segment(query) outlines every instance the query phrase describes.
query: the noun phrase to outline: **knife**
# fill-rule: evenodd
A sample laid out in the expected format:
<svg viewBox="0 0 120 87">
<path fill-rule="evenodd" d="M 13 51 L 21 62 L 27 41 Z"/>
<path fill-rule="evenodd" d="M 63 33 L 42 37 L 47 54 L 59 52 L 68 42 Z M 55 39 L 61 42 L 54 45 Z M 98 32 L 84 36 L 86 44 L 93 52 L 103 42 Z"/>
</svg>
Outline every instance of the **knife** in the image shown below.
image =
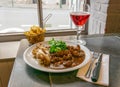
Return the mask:
<svg viewBox="0 0 120 87">
<path fill-rule="evenodd" d="M 103 54 L 100 54 L 99 58 L 94 69 L 93 70 L 92 76 L 91 79 L 93 82 L 97 82 L 97 79 L 98 81 L 100 71 L 102 58 Z"/>
</svg>

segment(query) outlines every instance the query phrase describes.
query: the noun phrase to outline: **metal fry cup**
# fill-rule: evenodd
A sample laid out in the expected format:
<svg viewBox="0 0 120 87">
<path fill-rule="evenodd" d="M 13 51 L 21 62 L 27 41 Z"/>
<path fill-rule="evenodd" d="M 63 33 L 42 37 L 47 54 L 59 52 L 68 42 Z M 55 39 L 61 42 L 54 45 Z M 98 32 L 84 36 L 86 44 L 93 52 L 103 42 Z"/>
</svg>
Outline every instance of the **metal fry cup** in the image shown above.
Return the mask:
<svg viewBox="0 0 120 87">
<path fill-rule="evenodd" d="M 45 37 L 45 33 L 40 33 L 42 34 L 30 35 L 26 35 L 26 37 L 30 44 L 33 44 L 44 41 Z"/>
</svg>

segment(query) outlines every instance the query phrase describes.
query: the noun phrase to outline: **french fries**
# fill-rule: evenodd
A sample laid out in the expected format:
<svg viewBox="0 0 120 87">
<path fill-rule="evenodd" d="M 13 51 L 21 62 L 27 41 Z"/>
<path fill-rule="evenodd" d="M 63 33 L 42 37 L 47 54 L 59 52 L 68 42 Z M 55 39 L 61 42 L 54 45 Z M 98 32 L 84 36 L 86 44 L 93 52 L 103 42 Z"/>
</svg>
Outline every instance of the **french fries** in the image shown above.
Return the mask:
<svg viewBox="0 0 120 87">
<path fill-rule="evenodd" d="M 39 42 L 44 41 L 44 35 L 46 31 L 46 30 L 39 27 L 40 26 L 35 26 L 35 25 L 31 27 L 30 30 L 31 31 L 27 31 L 24 33 L 29 42 L 32 44 Z"/>
</svg>

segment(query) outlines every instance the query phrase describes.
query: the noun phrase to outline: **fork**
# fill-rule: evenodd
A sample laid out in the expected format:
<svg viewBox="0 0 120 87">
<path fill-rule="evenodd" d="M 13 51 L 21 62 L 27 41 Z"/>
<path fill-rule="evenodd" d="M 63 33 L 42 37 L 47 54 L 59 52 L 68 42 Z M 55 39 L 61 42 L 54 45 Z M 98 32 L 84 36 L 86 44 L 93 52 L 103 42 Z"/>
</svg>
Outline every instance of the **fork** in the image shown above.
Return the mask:
<svg viewBox="0 0 120 87">
<path fill-rule="evenodd" d="M 89 78 L 91 74 L 93 64 L 95 60 L 99 57 L 99 53 L 95 52 L 93 52 L 93 55 L 92 60 L 87 71 L 85 75 L 86 78 Z"/>
</svg>

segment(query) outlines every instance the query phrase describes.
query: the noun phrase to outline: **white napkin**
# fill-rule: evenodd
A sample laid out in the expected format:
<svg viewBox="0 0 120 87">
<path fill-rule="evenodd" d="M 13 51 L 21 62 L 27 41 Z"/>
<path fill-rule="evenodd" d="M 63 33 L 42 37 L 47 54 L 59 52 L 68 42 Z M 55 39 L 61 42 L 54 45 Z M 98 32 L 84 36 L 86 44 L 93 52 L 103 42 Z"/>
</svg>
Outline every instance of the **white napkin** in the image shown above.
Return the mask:
<svg viewBox="0 0 120 87">
<path fill-rule="evenodd" d="M 90 75 L 90 78 L 86 78 L 85 76 L 85 72 L 86 73 L 90 64 L 90 63 L 91 62 L 87 63 L 88 64 L 78 70 L 77 77 L 78 77 L 86 81 L 96 84 L 107 86 L 109 86 L 109 55 L 105 54 L 103 54 L 102 62 L 100 72 L 99 78 L 97 82 L 92 82 L 91 77 Z M 94 69 L 95 65 L 94 63 L 92 69 Z M 95 59 L 97 60 L 94 62 L 95 64 L 98 59 Z M 91 74 L 92 76 L 92 73 Z"/>
</svg>

